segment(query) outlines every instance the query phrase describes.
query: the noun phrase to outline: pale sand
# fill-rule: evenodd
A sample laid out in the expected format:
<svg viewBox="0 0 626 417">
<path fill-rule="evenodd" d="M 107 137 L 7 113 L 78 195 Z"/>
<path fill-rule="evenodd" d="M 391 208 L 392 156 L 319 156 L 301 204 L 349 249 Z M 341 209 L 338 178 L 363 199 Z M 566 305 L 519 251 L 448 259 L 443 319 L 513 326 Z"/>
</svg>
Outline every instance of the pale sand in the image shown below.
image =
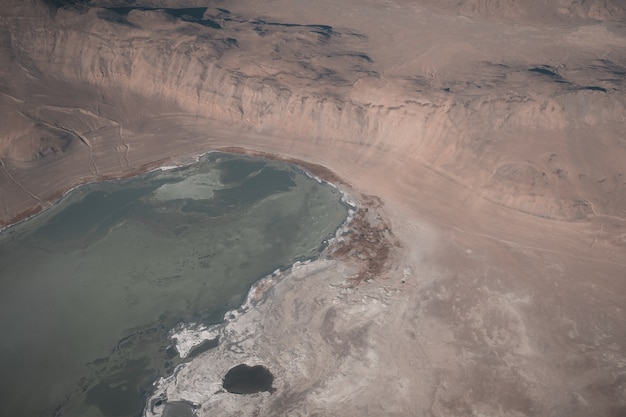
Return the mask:
<svg viewBox="0 0 626 417">
<path fill-rule="evenodd" d="M 379 254 L 370 248 L 314 263 L 280 280 L 263 304 L 241 316 L 217 350 L 206 352 L 181 372 L 167 389 L 168 397 L 198 403 L 201 415 L 215 415 L 620 416 L 626 414 L 626 279 L 626 33 L 620 1 L 574 2 L 484 2 L 476 0 L 457 2 L 312 2 L 279 0 L 229 4 L 230 14 L 211 8 L 207 11 L 223 26 L 220 30 L 174 20 L 161 12 L 139 11 L 128 14 L 126 26 L 104 20 L 94 7 L 84 13 L 61 9 L 52 17 L 36 3 L 3 8 L 2 71 L 12 84 L 1 85 L 0 208 L 3 225 L 29 214 L 78 183 L 131 174 L 157 166 L 182 163 L 203 152 L 235 146 L 321 165 L 334 173 L 343 187 L 361 203 L 383 201 L 368 217 L 374 228 L 386 223 L 393 232 L 388 260 L 372 279 L 355 286 L 350 279 Z M 241 362 L 266 365 L 275 374 L 277 391 L 270 395 L 214 394 L 226 370 Z M 330 25 L 332 32 L 322 27 L 272 25 L 265 22 Z"/>
</svg>

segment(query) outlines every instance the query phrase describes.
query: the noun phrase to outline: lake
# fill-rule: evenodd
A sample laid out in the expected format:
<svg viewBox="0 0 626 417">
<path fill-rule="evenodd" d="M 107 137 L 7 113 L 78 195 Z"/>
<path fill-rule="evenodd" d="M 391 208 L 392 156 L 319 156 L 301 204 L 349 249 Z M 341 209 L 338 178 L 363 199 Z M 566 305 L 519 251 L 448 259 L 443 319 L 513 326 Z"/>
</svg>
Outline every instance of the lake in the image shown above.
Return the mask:
<svg viewBox="0 0 626 417">
<path fill-rule="evenodd" d="M 180 322 L 219 323 L 226 311 L 240 306 L 253 282 L 298 260 L 315 258 L 346 217 L 347 210 L 337 189 L 309 177 L 295 166 L 249 157 L 210 153 L 193 165 L 144 174 L 134 178 L 91 184 L 77 188 L 51 209 L 0 233 L 0 392 L 0 416 L 136 416 L 142 413 L 145 399 L 157 377 L 168 375 L 181 361 L 167 335 Z"/>
</svg>

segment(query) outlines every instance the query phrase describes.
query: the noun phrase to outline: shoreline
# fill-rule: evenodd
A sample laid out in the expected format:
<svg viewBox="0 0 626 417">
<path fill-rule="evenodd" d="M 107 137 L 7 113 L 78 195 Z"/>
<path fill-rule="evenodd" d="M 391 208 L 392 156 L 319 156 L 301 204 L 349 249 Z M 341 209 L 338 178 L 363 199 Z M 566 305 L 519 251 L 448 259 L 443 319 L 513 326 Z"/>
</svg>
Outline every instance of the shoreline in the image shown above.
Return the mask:
<svg viewBox="0 0 626 417">
<path fill-rule="evenodd" d="M 339 198 L 346 211 L 345 217 L 341 224 L 330 234 L 324 240 L 319 242 L 319 252 L 312 257 L 304 258 L 298 257 L 293 263 L 281 267 L 268 276 L 261 277 L 252 284 L 242 305 L 225 313 L 221 322 L 216 326 L 223 327 L 227 320 L 234 320 L 236 315 L 240 314 L 253 307 L 256 303 L 260 302 L 271 285 L 279 276 L 283 276 L 287 271 L 291 271 L 316 260 L 326 249 L 331 241 L 335 240 L 349 225 L 355 210 L 355 204 L 345 191 L 313 174 L 302 167 L 278 158 L 266 158 L 262 156 L 239 153 L 242 157 L 248 155 L 252 157 L 263 159 L 267 162 L 276 161 L 289 166 L 293 170 L 319 183 L 324 183 L 339 192 Z M 127 176 L 99 181 L 91 181 L 75 186 L 66 192 L 53 204 L 30 218 L 21 220 L 7 227 L 9 229 L 42 214 L 56 206 L 82 187 L 101 182 L 118 181 L 160 171 L 165 171 L 188 166 L 198 162 L 210 154 L 219 153 L 225 155 L 239 155 L 233 153 L 229 154 L 221 150 L 212 150 L 194 155 L 193 158 L 188 158 L 189 162 L 176 165 L 163 165 L 133 176 Z M 187 350 L 187 354 L 193 351 L 196 346 L 208 339 L 204 338 L 196 343 L 192 343 Z M 178 350 L 178 343 L 173 343 L 173 347 L 177 348 L 180 357 L 184 359 L 186 355 L 182 349 Z M 187 330 L 191 327 L 197 327 L 197 324 L 189 323 Z M 170 333 L 176 330 L 171 328 Z M 172 335 L 168 338 L 172 341 Z"/>
<path fill-rule="evenodd" d="M 361 276 L 363 266 L 368 264 L 366 259 L 356 259 L 344 250 L 345 246 L 359 246 L 359 242 L 346 235 L 363 233 L 363 222 L 369 226 L 368 220 L 361 217 L 371 209 L 379 215 L 377 201 L 370 196 L 361 196 L 357 199 L 344 188 L 319 177 L 300 165 L 295 165 L 295 160 L 274 155 L 271 159 L 296 166 L 313 179 L 328 184 L 339 191 L 342 201 L 348 208 L 346 219 L 336 230 L 333 237 L 323 242 L 324 247 L 317 256 L 303 261 L 297 261 L 283 270 L 278 269 L 271 274 L 261 278 L 252 285 L 241 307 L 226 312 L 223 319 L 220 323 L 209 325 L 198 323 L 184 323 L 172 330 L 170 337 L 181 358 L 186 358 L 196 347 L 207 341 L 218 340 L 217 345 L 206 351 L 177 366 L 171 374 L 154 382 L 152 393 L 147 397 L 143 417 L 157 417 L 168 416 L 166 404 L 174 404 L 178 407 L 200 408 L 201 404 L 188 399 L 175 398 L 170 401 L 167 393 L 176 383 L 178 375 L 182 372 L 202 371 L 204 367 L 202 358 L 214 354 L 226 346 L 237 343 L 237 328 L 245 328 L 246 337 L 252 338 L 261 336 L 263 328 L 262 322 L 256 322 L 257 326 L 244 323 L 248 318 L 259 314 L 259 308 L 279 302 L 274 290 L 286 281 L 305 280 L 321 271 L 329 270 L 333 264 L 344 271 L 342 281 L 339 285 L 345 291 L 357 290 L 365 282 Z M 249 365 L 264 364 L 262 358 L 252 355 L 242 362 Z M 266 153 L 251 151 L 241 151 L 240 154 L 269 159 Z M 318 173 L 334 175 L 331 171 L 319 165 Z M 269 393 L 259 393 L 242 397 L 268 397 Z M 411 274 L 404 270 L 404 277 Z M 379 271 L 383 276 L 388 271 Z M 179 350 L 179 336 L 182 342 Z M 340 182 L 347 188 L 345 181 Z"/>
<path fill-rule="evenodd" d="M 247 150 L 243 148 L 222 148 L 201 154 L 196 160 L 211 153 L 218 152 L 234 155 L 252 156 L 257 158 L 284 163 L 292 166 L 308 177 L 319 182 L 335 188 L 341 195 L 341 203 L 346 206 L 347 212 L 345 220 L 335 231 L 332 237 L 324 240 L 321 244 L 321 250 L 316 256 L 296 261 L 292 264 L 284 268 L 279 268 L 270 274 L 260 278 L 252 284 L 242 304 L 237 308 L 225 312 L 221 322 L 207 325 L 203 323 L 180 323 L 169 332 L 169 337 L 180 358 L 189 360 L 177 365 L 171 374 L 160 378 L 153 382 L 153 389 L 146 398 L 142 415 L 146 417 L 159 417 L 164 415 L 168 402 L 166 392 L 169 385 L 176 380 L 177 374 L 187 367 L 193 367 L 198 356 L 188 357 L 195 349 L 208 342 L 216 341 L 216 345 L 208 349 L 212 351 L 229 342 L 229 336 L 225 329 L 229 326 L 236 326 L 239 319 L 261 304 L 267 301 L 269 294 L 277 284 L 295 274 L 302 268 L 317 262 L 323 257 L 328 257 L 332 248 L 345 232 L 350 230 L 358 205 L 347 190 L 328 180 L 338 180 L 337 176 L 324 166 L 309 163 L 293 158 L 287 158 L 263 152 Z M 198 405 L 184 401 L 177 406 L 182 407 L 190 405 L 194 407 Z M 346 186 L 346 182 L 336 181 Z M 155 408 L 163 408 L 155 413 Z"/>
<path fill-rule="evenodd" d="M 181 359 L 186 359 L 193 349 L 205 342 L 217 339 L 218 345 L 208 350 L 212 351 L 227 343 L 232 342 L 229 338 L 226 328 L 230 326 L 236 326 L 239 320 L 262 303 L 266 302 L 272 289 L 281 281 L 287 279 L 303 267 L 317 262 L 319 258 L 300 263 L 296 262 L 288 269 L 270 274 L 256 281 L 249 290 L 245 300 L 239 308 L 227 311 L 220 323 L 207 326 L 200 323 L 191 323 L 185 324 L 172 330 L 170 337 Z M 205 351 L 198 356 L 192 357 L 190 360 L 177 365 L 170 375 L 157 379 L 153 384 L 153 389 L 146 399 L 143 417 L 153 417 L 162 416 L 168 402 L 166 391 L 176 380 L 177 375 L 186 368 L 194 367 L 194 363 Z M 179 350 L 179 337 L 184 337 L 182 350 Z M 193 339 L 193 343 L 189 343 L 189 339 Z M 191 404 L 195 407 L 200 404 Z M 155 411 L 156 407 L 161 409 Z"/>
<path fill-rule="evenodd" d="M 137 169 L 127 172 L 123 172 L 119 175 L 109 175 L 79 183 L 72 186 L 65 191 L 61 191 L 53 192 L 53 197 L 46 199 L 44 207 L 40 204 L 36 204 L 31 208 L 16 214 L 8 220 L 0 222 L 0 233 L 5 231 L 18 224 L 28 220 L 44 212 L 57 204 L 76 189 L 80 187 L 95 183 L 120 180 L 130 178 L 162 169 L 161 164 L 166 162 L 170 158 L 163 158 L 152 163 L 143 166 Z"/>
<path fill-rule="evenodd" d="M 558 382 L 567 378 L 567 362 L 556 368 L 544 362 L 558 351 L 579 359 L 575 349 L 595 334 L 580 326 L 580 340 L 555 350 L 540 347 L 535 340 L 555 341 L 568 336 L 568 325 L 579 310 L 609 314 L 608 328 L 618 329 L 622 315 L 606 306 L 620 305 L 618 289 L 607 305 L 603 297 L 588 298 L 585 279 L 570 280 L 571 273 L 584 278 L 594 273 L 607 286 L 624 270 L 622 264 L 602 264 L 559 252 L 545 252 L 529 238 L 532 228 L 546 225 L 553 233 L 543 239 L 540 246 L 548 247 L 557 242 L 572 242 L 573 253 L 583 249 L 583 242 L 566 239 L 580 236 L 576 228 L 566 231 L 563 225 L 506 210 L 507 217 L 481 202 L 492 216 L 487 224 L 493 228 L 506 219 L 499 236 L 488 230 L 476 234 L 469 216 L 451 224 L 447 208 L 420 211 L 419 193 L 407 194 L 403 188 L 387 189 L 385 178 L 362 177 L 347 176 L 357 187 L 342 179 L 336 185 L 358 201 L 358 214 L 366 221 L 351 244 L 325 250 L 335 258 L 322 257 L 273 284 L 262 302 L 222 327 L 229 341 L 202 353 L 176 371 L 166 385 L 157 387 L 146 403 L 145 416 L 157 415 L 149 410 L 163 392 L 178 407 L 192 407 L 201 416 L 227 416 L 242 412 L 267 416 L 284 414 L 295 407 L 345 416 L 363 415 L 360 404 L 388 404 L 393 397 L 397 416 L 425 413 L 417 404 L 436 404 L 437 409 L 450 411 L 443 401 L 460 397 L 480 381 L 488 384 L 498 402 L 511 410 L 518 406 L 507 402 L 512 392 L 519 398 L 532 398 L 533 404 L 543 410 L 561 403 L 534 393 L 537 387 L 552 386 L 548 394 L 554 398 L 564 394 Z M 238 396 L 221 392 L 221 379 L 229 368 L 241 363 L 264 364 L 275 375 L 276 393 Z M 272 159 L 264 151 L 217 146 L 212 151 L 231 151 L 300 165 L 298 159 L 276 155 Z M 377 238 L 391 239 L 382 270 L 376 270 L 376 257 L 384 253 L 376 243 Z M 611 352 L 610 345 L 602 345 L 585 355 L 603 363 Z M 533 325 L 548 303 L 556 312 L 552 321 Z M 491 401 L 478 401 L 474 411 L 486 413 L 494 412 Z M 498 332 L 504 339 L 468 337 L 488 331 Z M 319 179 L 334 178 L 334 171 L 321 166 Z M 408 388 L 419 397 L 414 401 L 398 395 Z M 557 274 L 542 266 L 547 262 L 563 270 Z M 451 388 L 443 393 L 436 393 L 443 380 Z M 601 378 L 616 376 L 618 371 L 597 373 Z M 373 408 L 380 415 L 389 413 L 389 409 Z M 459 375 L 446 371 L 452 366 L 461 371 Z M 491 352 L 483 363 L 481 352 Z M 514 240 L 506 236 L 519 231 Z M 193 152 L 196 158 L 208 152 Z M 527 369 L 522 376 L 515 369 Z M 360 210 L 366 202 L 370 210 Z M 513 270 L 510 265 L 525 265 Z M 552 286 L 561 283 L 556 293 Z M 368 197 L 369 192 L 382 198 Z M 477 202 L 471 199 L 468 208 Z"/>
<path fill-rule="evenodd" d="M 393 266 L 393 262 L 388 262 L 378 278 L 365 280 L 359 279 L 363 265 L 368 261 L 342 251 L 345 239 L 351 245 L 360 246 L 353 235 L 362 233 L 362 222 L 369 220 L 360 218 L 365 212 L 359 208 L 368 207 L 368 212 L 380 214 L 379 207 L 361 196 L 350 213 L 317 257 L 303 262 L 298 261 L 285 270 L 277 271 L 256 281 L 251 287 L 243 304 L 237 309 L 226 312 L 221 323 L 209 326 L 200 325 L 195 328 L 202 337 L 196 337 L 193 330 L 194 324 L 180 328 L 179 332 L 191 337 L 197 346 L 205 340 L 218 339 L 219 343 L 214 347 L 177 366 L 171 375 L 155 380 L 153 392 L 148 398 L 142 416 L 147 417 L 169 416 L 166 405 L 171 404 L 198 412 L 203 411 L 203 401 L 194 401 L 195 394 L 189 397 L 176 395 L 177 385 L 180 381 L 182 374 L 191 375 L 199 374 L 205 380 L 205 373 L 214 376 L 210 384 L 212 392 L 207 392 L 205 383 L 196 392 L 204 392 L 205 401 L 214 402 L 224 395 L 234 400 L 241 400 L 245 403 L 268 400 L 274 394 L 264 393 L 242 395 L 226 393 L 221 387 L 220 371 L 226 371 L 228 362 L 233 366 L 240 364 L 266 366 L 273 374 L 277 385 L 284 384 L 284 370 L 277 369 L 276 363 L 268 365 L 268 359 L 274 356 L 266 351 L 248 351 L 242 344 L 241 338 L 253 344 L 266 336 L 265 310 L 283 302 L 279 293 L 285 287 L 298 288 L 298 294 L 308 294 L 300 288 L 300 284 L 317 288 L 316 294 L 334 297 L 337 293 L 359 297 L 359 289 L 363 290 L 365 294 L 378 286 Z M 240 403 L 234 408 L 217 415 L 226 415 L 239 409 Z M 189 352 L 194 348 L 185 343 L 184 352 Z M 338 187 L 343 196 L 355 197 Z M 403 271 L 404 277 L 410 276 L 411 272 Z M 232 362 L 233 355 L 240 359 Z M 220 364 L 214 367 L 216 359 Z M 172 339 L 177 338 L 173 331 Z M 325 284 L 331 285 L 327 290 Z M 187 333 L 190 326 L 192 331 Z"/>
<path fill-rule="evenodd" d="M 262 277 L 252 284 L 242 304 L 237 308 L 225 312 L 221 322 L 207 325 L 203 323 L 180 323 L 169 332 L 169 337 L 180 358 L 189 360 L 177 365 L 171 374 L 160 378 L 153 382 L 153 390 L 147 397 L 142 415 L 155 417 L 163 415 L 167 401 L 165 394 L 168 386 L 176 379 L 176 375 L 185 368 L 191 367 L 198 356 L 188 357 L 193 353 L 194 349 L 208 342 L 216 341 L 216 345 L 208 350 L 214 350 L 225 343 L 229 343 L 228 334 L 225 330 L 229 326 L 236 326 L 239 319 L 261 304 L 266 302 L 272 289 L 283 280 L 297 274 L 299 270 L 330 256 L 331 250 L 341 238 L 343 234 L 350 231 L 358 205 L 346 190 L 327 179 L 337 179 L 336 175 L 324 167 L 291 158 L 286 158 L 262 152 L 251 151 L 241 148 L 228 148 L 207 152 L 199 157 L 215 152 L 219 152 L 234 155 L 245 155 L 283 163 L 293 166 L 302 173 L 312 179 L 337 189 L 341 196 L 341 203 L 346 206 L 347 212 L 345 220 L 335 231 L 333 236 L 321 242 L 320 252 L 313 257 L 297 260 L 292 264 L 284 268 L 278 268 L 270 274 Z M 155 407 L 163 406 L 161 412 L 155 413 Z M 315 167 L 315 173 L 309 169 Z M 340 181 L 345 186 L 346 182 Z"/>
<path fill-rule="evenodd" d="M 358 205 L 347 191 L 334 184 L 323 179 L 294 162 L 277 156 L 270 158 L 264 153 L 241 152 L 237 153 L 228 152 L 223 150 L 205 152 L 201 157 L 215 152 L 228 153 L 232 155 L 246 155 L 273 161 L 278 161 L 293 166 L 302 173 L 312 179 L 336 189 L 341 195 L 340 201 L 347 209 L 346 217 L 342 224 L 336 229 L 332 237 L 323 240 L 320 244 L 320 250 L 318 254 L 312 257 L 300 257 L 291 264 L 277 269 L 270 274 L 260 278 L 252 284 L 242 304 L 238 307 L 225 312 L 220 323 L 208 324 L 192 322 L 188 323 L 180 323 L 170 331 L 170 338 L 181 359 L 186 359 L 193 349 L 205 342 L 215 339 L 227 324 L 235 320 L 240 316 L 264 301 L 268 291 L 281 280 L 301 267 L 317 261 L 320 257 L 324 256 L 335 243 L 340 240 L 342 235 L 350 230 Z M 172 166 L 171 169 L 177 168 L 181 166 Z"/>
<path fill-rule="evenodd" d="M 303 172 L 313 178 L 332 184 L 348 185 L 329 169 L 321 165 L 311 163 L 295 158 L 291 158 L 241 147 L 221 147 L 201 152 L 183 156 L 186 161 L 180 164 L 166 165 L 168 161 L 182 156 L 163 158 L 128 172 L 124 172 L 119 175 L 108 175 L 98 179 L 90 180 L 74 185 L 65 191 L 54 192 L 55 197 L 45 200 L 45 206 L 36 203 L 32 208 L 15 215 L 8 221 L 0 223 L 0 234 L 21 223 L 29 220 L 46 211 L 56 205 L 78 188 L 91 184 L 126 179 L 161 170 L 168 170 L 183 167 L 197 162 L 203 157 L 209 154 L 219 152 L 237 155 L 244 155 L 257 157 L 269 160 L 283 162 L 301 168 Z"/>
<path fill-rule="evenodd" d="M 81 187 L 91 185 L 89 184 L 101 183 L 109 181 L 114 181 L 126 179 L 161 170 L 174 169 L 185 165 L 181 165 L 177 166 L 160 166 L 154 167 L 144 170 L 138 170 L 126 175 L 109 177 L 83 182 L 73 186 L 66 191 L 56 193 L 57 198 L 46 201 L 47 204 L 43 207 L 39 205 L 31 209 L 21 213 L 12 218 L 6 225 L 0 225 L 0 233 L 10 229 L 15 226 L 31 219 L 45 212 L 58 204 L 72 193 Z"/>
</svg>

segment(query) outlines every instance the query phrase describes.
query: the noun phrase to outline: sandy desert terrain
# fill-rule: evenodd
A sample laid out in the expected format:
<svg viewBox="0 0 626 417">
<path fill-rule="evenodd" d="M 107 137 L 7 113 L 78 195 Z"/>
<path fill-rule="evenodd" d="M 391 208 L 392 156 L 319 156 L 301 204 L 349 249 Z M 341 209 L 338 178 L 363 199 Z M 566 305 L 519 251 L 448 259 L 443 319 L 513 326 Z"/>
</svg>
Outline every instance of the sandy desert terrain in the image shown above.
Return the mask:
<svg viewBox="0 0 626 417">
<path fill-rule="evenodd" d="M 236 148 L 314 164 L 361 205 L 351 232 L 328 249 L 325 258 L 289 273 L 270 289 L 261 303 L 224 327 L 222 343 L 182 368 L 146 409 L 146 415 L 193 411 L 199 415 L 444 416 L 626 416 L 626 28 L 626 5 L 621 0 L 478 0 L 212 1 L 154 0 L 120 1 L 4 0 L 0 13 L 0 223 L 5 226 L 48 207 L 69 189 L 81 183 L 129 175 L 165 164 L 183 163 L 208 150 Z M 275 375 L 273 394 L 236 395 L 223 392 L 219 383 L 228 369 L 241 363 L 266 365 Z"/>
</svg>

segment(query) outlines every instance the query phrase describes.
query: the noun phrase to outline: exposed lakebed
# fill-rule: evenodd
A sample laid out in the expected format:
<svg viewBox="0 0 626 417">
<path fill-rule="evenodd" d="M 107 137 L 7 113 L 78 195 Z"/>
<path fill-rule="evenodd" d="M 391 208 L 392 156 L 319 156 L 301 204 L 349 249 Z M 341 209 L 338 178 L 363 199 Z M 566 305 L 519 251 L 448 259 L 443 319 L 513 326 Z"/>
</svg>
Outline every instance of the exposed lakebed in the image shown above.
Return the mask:
<svg viewBox="0 0 626 417">
<path fill-rule="evenodd" d="M 141 414 L 145 397 L 156 379 L 169 373 L 181 361 L 173 347 L 168 332 L 180 322 L 213 323 L 220 321 L 226 311 L 240 305 L 253 282 L 298 260 L 315 257 L 345 219 L 347 212 L 336 189 L 307 176 L 294 166 L 253 158 L 211 153 L 194 165 L 146 174 L 130 179 L 81 186 L 49 211 L 0 233 L 0 370 L 0 415 L 23 416 L 135 416 Z"/>
</svg>

